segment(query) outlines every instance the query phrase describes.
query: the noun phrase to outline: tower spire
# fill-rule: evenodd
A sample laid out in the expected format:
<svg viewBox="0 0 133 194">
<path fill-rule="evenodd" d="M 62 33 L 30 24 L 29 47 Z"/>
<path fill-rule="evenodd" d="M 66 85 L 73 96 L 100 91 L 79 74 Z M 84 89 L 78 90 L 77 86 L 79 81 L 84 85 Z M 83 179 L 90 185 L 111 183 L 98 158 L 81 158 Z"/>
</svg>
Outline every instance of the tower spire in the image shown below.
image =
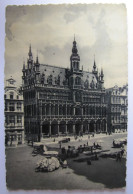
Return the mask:
<svg viewBox="0 0 133 194">
<path fill-rule="evenodd" d="M 30 43 L 29 50 L 29 56 L 32 56 L 31 45 Z"/>
<path fill-rule="evenodd" d="M 75 33 L 74 35 L 74 39 L 73 44 L 72 53 L 77 55 L 78 51 L 77 49 L 77 45 L 75 44 L 77 44 L 75 40 Z"/>
<path fill-rule="evenodd" d="M 29 50 L 29 54 L 28 52 L 29 57 L 29 61 L 30 59 L 32 62 L 33 59 L 32 52 L 31 45 L 30 43 Z"/>
<path fill-rule="evenodd" d="M 23 58 L 23 70 L 25 70 L 25 62 Z"/>
<path fill-rule="evenodd" d="M 103 73 L 103 68 L 101 68 L 101 81 L 103 81 L 104 74 Z"/>
<path fill-rule="evenodd" d="M 76 70 L 76 71 L 80 69 L 80 56 L 78 55 L 78 51 L 77 47 L 76 43 L 77 44 L 75 40 L 75 33 L 74 35 L 74 39 L 73 43 L 72 52 L 70 59 L 71 63 L 71 69 Z"/>
<path fill-rule="evenodd" d="M 93 68 L 94 72 L 96 70 L 96 66 L 95 57 L 95 53 L 94 55 L 94 63 Z"/>
</svg>

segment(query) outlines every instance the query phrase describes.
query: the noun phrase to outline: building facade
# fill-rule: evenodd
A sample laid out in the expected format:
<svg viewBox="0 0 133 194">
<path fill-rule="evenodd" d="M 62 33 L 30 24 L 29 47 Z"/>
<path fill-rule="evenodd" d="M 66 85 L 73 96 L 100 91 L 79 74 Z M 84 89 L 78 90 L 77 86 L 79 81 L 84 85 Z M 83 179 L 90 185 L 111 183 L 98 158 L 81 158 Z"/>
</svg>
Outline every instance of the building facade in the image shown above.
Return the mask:
<svg viewBox="0 0 133 194">
<path fill-rule="evenodd" d="M 25 125 L 25 132 L 27 136 L 31 135 L 36 138 L 40 141 L 40 137 L 50 136 L 75 134 L 80 135 L 80 133 L 99 132 L 106 132 L 107 128 L 107 106 L 105 102 L 105 97 L 104 78 L 103 69 L 99 75 L 94 59 L 94 64 L 92 68 L 92 72 L 83 71 L 83 66 L 81 69 L 80 62 L 80 57 L 78 53 L 76 41 L 74 39 L 72 49 L 72 53 L 70 57 L 70 68 L 57 67 L 39 63 L 38 55 L 36 58 L 36 61 L 33 61 L 33 57 L 32 53 L 30 45 L 28 56 L 27 65 L 23 64 L 23 68 L 22 70 L 23 74 L 22 78 L 23 82 L 22 84 L 24 101 Z"/>
<path fill-rule="evenodd" d="M 24 142 L 24 114 L 23 99 L 23 95 L 19 93 L 16 86 L 15 85 L 15 81 L 11 76 L 11 78 L 6 80 L 5 93 L 4 97 L 5 105 L 5 132 L 6 144 L 10 143 L 10 141 L 12 145 L 13 143 L 17 145 L 18 144 L 23 144 Z"/>
<path fill-rule="evenodd" d="M 108 118 L 108 131 L 113 132 L 123 131 L 127 131 L 127 113 L 128 101 L 127 97 L 128 89 L 128 85 L 122 86 L 124 87 L 118 87 L 117 85 L 113 87 L 106 90 L 106 99 L 108 106 L 107 110 Z"/>
</svg>

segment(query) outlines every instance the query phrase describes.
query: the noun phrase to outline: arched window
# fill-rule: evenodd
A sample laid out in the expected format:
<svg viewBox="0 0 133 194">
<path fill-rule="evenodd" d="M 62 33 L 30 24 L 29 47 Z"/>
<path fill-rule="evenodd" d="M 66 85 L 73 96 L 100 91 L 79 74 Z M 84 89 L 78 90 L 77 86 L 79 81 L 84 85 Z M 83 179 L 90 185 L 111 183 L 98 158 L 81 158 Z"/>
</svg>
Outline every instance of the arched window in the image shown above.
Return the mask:
<svg viewBox="0 0 133 194">
<path fill-rule="evenodd" d="M 10 99 L 13 99 L 14 93 L 12 92 L 10 92 Z"/>
<path fill-rule="evenodd" d="M 75 98 L 76 102 L 80 102 L 81 100 L 81 93 L 80 92 L 76 92 L 75 94 Z"/>
<path fill-rule="evenodd" d="M 77 77 L 75 79 L 75 85 L 80 85 L 81 83 L 81 78 Z"/>
<path fill-rule="evenodd" d="M 57 85 L 60 85 L 60 76 L 58 74 Z"/>
<path fill-rule="evenodd" d="M 41 79 L 41 84 L 44 84 L 45 78 L 43 73 Z"/>
<path fill-rule="evenodd" d="M 50 75 L 47 80 L 47 83 L 50 85 L 52 85 L 52 75 Z"/>
<path fill-rule="evenodd" d="M 70 82 L 71 85 L 73 85 L 73 77 L 71 77 Z"/>
<path fill-rule="evenodd" d="M 85 89 L 88 89 L 89 85 L 89 81 L 87 79 L 84 84 Z"/>
<path fill-rule="evenodd" d="M 93 79 L 90 85 L 93 90 L 95 86 L 95 85 Z"/>
<path fill-rule="evenodd" d="M 76 107 L 75 111 L 75 115 L 81 115 L 81 109 L 78 107 Z"/>
</svg>

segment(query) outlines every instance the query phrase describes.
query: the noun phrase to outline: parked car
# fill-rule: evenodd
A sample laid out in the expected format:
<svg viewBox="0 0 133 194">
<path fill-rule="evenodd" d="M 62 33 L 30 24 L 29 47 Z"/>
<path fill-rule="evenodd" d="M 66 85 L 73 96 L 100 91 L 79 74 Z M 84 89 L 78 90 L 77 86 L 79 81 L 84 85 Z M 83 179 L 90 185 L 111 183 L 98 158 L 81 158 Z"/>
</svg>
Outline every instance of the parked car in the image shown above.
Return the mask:
<svg viewBox="0 0 133 194">
<path fill-rule="evenodd" d="M 57 143 L 66 143 L 70 141 L 70 138 L 64 138 Z"/>
</svg>

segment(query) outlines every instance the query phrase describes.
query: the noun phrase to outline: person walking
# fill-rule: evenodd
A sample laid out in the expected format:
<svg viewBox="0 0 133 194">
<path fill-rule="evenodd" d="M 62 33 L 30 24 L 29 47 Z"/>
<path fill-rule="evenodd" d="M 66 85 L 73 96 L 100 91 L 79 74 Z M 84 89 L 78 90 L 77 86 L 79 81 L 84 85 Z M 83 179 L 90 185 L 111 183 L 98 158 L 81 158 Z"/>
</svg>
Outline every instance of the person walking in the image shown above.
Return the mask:
<svg viewBox="0 0 133 194">
<path fill-rule="evenodd" d="M 10 146 L 12 146 L 13 136 L 11 136 Z"/>
<path fill-rule="evenodd" d="M 62 144 L 61 140 L 59 143 L 60 148 L 61 150 Z"/>
<path fill-rule="evenodd" d="M 121 161 L 122 155 L 121 157 L 121 152 L 118 152 L 117 154 L 116 161 Z"/>
</svg>

